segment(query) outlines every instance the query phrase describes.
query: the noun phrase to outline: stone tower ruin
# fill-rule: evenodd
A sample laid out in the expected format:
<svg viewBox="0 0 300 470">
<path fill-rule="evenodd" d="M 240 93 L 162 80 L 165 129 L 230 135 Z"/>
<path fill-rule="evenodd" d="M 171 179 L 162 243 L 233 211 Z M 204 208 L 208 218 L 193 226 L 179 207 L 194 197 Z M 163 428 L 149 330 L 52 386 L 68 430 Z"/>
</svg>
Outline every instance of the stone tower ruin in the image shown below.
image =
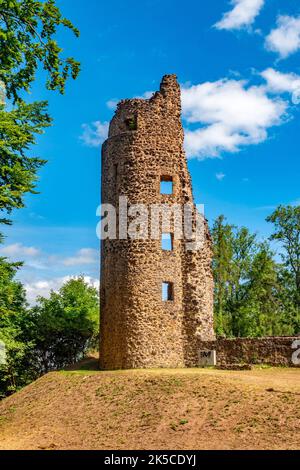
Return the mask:
<svg viewBox="0 0 300 470">
<path fill-rule="evenodd" d="M 171 240 L 169 249 L 163 249 L 161 239 L 146 238 L 142 239 L 102 239 L 101 256 L 101 315 L 100 368 L 105 369 L 117 369 L 197 366 L 200 341 L 210 341 L 214 339 L 213 322 L 213 282 L 211 268 L 211 241 L 206 222 L 203 217 L 204 236 L 199 248 L 195 250 L 187 250 L 187 239 L 175 239 L 173 233 L 169 234 Z M 181 95 L 176 76 L 167 74 L 162 80 L 160 90 L 150 100 L 134 99 L 121 101 L 110 124 L 109 136 L 102 148 L 102 204 L 110 204 L 117 208 L 117 233 L 120 227 L 119 196 L 127 196 L 129 206 L 133 204 L 158 205 L 190 204 L 194 208 L 191 182 L 183 146 L 184 136 L 181 120 Z M 168 191 L 161 190 L 164 185 L 169 187 Z"/>
</svg>

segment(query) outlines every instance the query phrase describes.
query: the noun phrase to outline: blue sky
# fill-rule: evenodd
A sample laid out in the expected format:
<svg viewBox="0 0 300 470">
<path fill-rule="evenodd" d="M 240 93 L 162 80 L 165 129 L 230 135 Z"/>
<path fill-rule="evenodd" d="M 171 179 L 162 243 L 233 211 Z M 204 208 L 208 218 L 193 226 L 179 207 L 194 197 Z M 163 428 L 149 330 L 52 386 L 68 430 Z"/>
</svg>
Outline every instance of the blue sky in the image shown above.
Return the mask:
<svg viewBox="0 0 300 470">
<path fill-rule="evenodd" d="M 82 64 L 82 72 L 77 82 L 69 82 L 65 96 L 44 91 L 42 73 L 32 91 L 31 100 L 47 99 L 55 123 L 40 140 L 35 151 L 49 162 L 42 170 L 38 187 L 40 194 L 26 197 L 26 208 L 13 213 L 14 225 L 6 230 L 7 239 L 1 252 L 14 259 L 25 260 L 25 265 L 18 277 L 26 284 L 31 302 L 38 293 L 44 295 L 52 288 L 56 289 L 66 277 L 83 273 L 95 283 L 99 276 L 99 242 L 96 236 L 96 209 L 100 201 L 100 146 L 113 113 L 114 102 L 120 99 L 141 96 L 158 89 L 163 74 L 176 73 L 183 90 L 183 121 L 187 137 L 186 145 L 196 201 L 204 204 L 210 224 L 218 214 L 224 213 L 230 222 L 247 226 L 265 238 L 271 231 L 264 218 L 279 204 L 296 203 L 300 198 L 299 182 L 300 172 L 299 149 L 300 144 L 298 91 L 300 87 L 300 8 L 298 0 L 216 0 L 208 2 L 173 0 L 113 1 L 91 0 L 58 0 L 61 10 L 82 32 L 78 41 L 70 32 L 61 32 L 59 39 L 64 46 L 66 55 L 74 55 Z"/>
</svg>

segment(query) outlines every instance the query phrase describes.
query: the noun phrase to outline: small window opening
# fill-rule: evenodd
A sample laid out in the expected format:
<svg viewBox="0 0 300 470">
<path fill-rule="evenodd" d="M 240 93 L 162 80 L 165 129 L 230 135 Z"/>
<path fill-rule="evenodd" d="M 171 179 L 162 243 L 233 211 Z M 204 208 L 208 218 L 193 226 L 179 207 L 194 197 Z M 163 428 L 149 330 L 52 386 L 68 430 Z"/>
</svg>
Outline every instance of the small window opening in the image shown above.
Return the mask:
<svg viewBox="0 0 300 470">
<path fill-rule="evenodd" d="M 165 302 L 174 300 L 174 284 L 169 282 L 163 282 L 162 285 L 162 300 Z"/>
<path fill-rule="evenodd" d="M 163 233 L 162 236 L 161 242 L 162 250 L 167 251 L 173 251 L 173 234 L 171 233 Z"/>
<path fill-rule="evenodd" d="M 172 195 L 173 193 L 173 178 L 170 176 L 161 176 L 160 189 L 160 193 L 166 195 Z"/>
<path fill-rule="evenodd" d="M 126 126 L 129 131 L 136 131 L 137 129 L 137 117 L 135 116 L 131 116 L 126 119 L 125 120 L 125 124 Z"/>
</svg>

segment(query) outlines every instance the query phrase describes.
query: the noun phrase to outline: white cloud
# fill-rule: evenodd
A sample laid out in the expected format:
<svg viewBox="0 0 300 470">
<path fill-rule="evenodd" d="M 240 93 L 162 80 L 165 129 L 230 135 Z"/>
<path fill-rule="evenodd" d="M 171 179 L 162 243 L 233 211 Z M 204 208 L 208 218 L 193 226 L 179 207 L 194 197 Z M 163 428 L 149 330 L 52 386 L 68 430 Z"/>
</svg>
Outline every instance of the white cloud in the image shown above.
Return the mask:
<svg viewBox="0 0 300 470">
<path fill-rule="evenodd" d="M 62 266 L 70 267 L 87 265 L 91 265 L 97 263 L 99 256 L 99 251 L 91 248 L 83 248 L 78 251 L 72 256 L 64 258 L 60 255 L 56 255 L 44 253 L 39 249 L 34 247 L 27 247 L 20 243 L 17 243 L 1 247 L 0 256 L 9 257 L 15 261 L 21 260 L 25 259 L 25 266 L 39 270 Z"/>
<path fill-rule="evenodd" d="M 154 93 L 153 91 L 146 91 L 146 92 L 142 94 L 144 95 L 136 96 L 134 97 L 137 99 L 149 99 L 153 97 Z"/>
<path fill-rule="evenodd" d="M 182 97 L 183 117 L 188 124 L 199 124 L 198 129 L 185 129 L 185 145 L 188 157 L 209 158 L 218 157 L 222 151 L 238 152 L 243 146 L 257 144 L 267 139 L 269 128 L 282 123 L 286 114 L 288 104 L 278 97 L 269 97 L 265 86 L 249 86 L 247 82 L 240 80 L 231 80 L 224 79 L 214 82 L 208 82 L 182 89 Z"/>
<path fill-rule="evenodd" d="M 80 138 L 86 146 L 93 147 L 99 147 L 106 139 L 108 135 L 109 123 L 105 122 L 96 121 L 91 124 L 82 124 L 83 132 Z"/>
<path fill-rule="evenodd" d="M 42 280 L 36 281 L 29 283 L 25 283 L 24 285 L 26 292 L 27 301 L 32 305 L 34 304 L 37 297 L 40 296 L 44 297 L 48 297 L 51 290 L 57 291 L 62 285 L 71 278 L 67 275 L 66 277 L 58 278 L 50 280 Z"/>
<path fill-rule="evenodd" d="M 70 257 L 63 260 L 63 264 L 66 266 L 79 266 L 84 265 L 93 264 L 98 261 L 99 253 L 98 251 L 93 249 L 88 248 L 84 248 L 80 250 L 79 250 L 74 257 Z"/>
<path fill-rule="evenodd" d="M 268 90 L 274 93 L 282 93 L 287 92 L 292 93 L 296 91 L 300 90 L 300 76 L 296 74 L 292 73 L 283 73 L 279 72 L 272 68 L 268 68 L 260 74 L 266 80 L 267 84 Z"/>
<path fill-rule="evenodd" d="M 266 84 L 258 86 L 250 86 L 248 82 L 237 77 L 229 79 L 225 78 L 214 82 L 208 82 L 193 86 L 188 83 L 182 85 L 182 110 L 183 118 L 187 124 L 185 131 L 185 147 L 188 157 L 196 157 L 200 159 L 219 157 L 222 152 L 239 152 L 244 146 L 258 144 L 268 139 L 268 132 L 271 127 L 282 124 L 287 116 L 288 103 L 279 96 L 283 91 L 296 91 L 299 78 L 296 74 L 282 74 L 270 68 L 259 74 L 266 80 Z M 85 124 L 85 134 L 81 137 L 89 146 L 99 146 L 107 134 L 108 123 L 95 122 L 92 127 Z M 153 91 L 147 91 L 139 98 L 148 99 L 153 95 Z M 69 262 L 75 263 L 75 259 L 71 258 Z"/>
<path fill-rule="evenodd" d="M 226 176 L 225 174 L 220 172 L 221 173 L 217 173 L 216 176 L 217 180 L 222 181 Z"/>
<path fill-rule="evenodd" d="M 101 146 L 103 142 L 107 139 L 109 130 L 109 122 L 105 121 L 106 122 L 96 121 L 91 124 L 86 124 L 86 123 L 82 125 L 83 131 L 82 136 L 81 134 L 80 139 L 87 147 L 97 147 Z M 111 110 L 115 111 L 119 100 L 115 98 L 107 101 L 106 106 Z M 146 91 L 143 95 L 139 96 L 135 96 L 134 98 L 141 99 L 149 99 L 153 96 L 154 92 L 152 91 Z"/>
<path fill-rule="evenodd" d="M 5 246 L 0 249 L 0 254 L 10 257 L 14 258 L 21 257 L 36 257 L 40 254 L 40 250 L 34 247 L 27 247 L 20 243 L 16 243 L 9 245 Z"/>
<path fill-rule="evenodd" d="M 231 0 L 231 4 L 233 5 L 233 9 L 230 11 L 224 14 L 222 20 L 215 24 L 216 29 L 223 29 L 227 30 L 240 29 L 247 26 L 251 25 L 260 12 L 266 0 Z"/>
<path fill-rule="evenodd" d="M 284 15 L 282 15 L 277 18 L 277 27 L 270 32 L 270 33 L 266 38 L 265 45 L 268 50 L 275 52 L 279 54 L 281 58 L 285 58 L 292 54 L 296 52 L 300 49 L 300 17 L 295 17 Z"/>
<path fill-rule="evenodd" d="M 111 99 L 106 102 L 106 107 L 107 105 L 108 109 L 115 111 L 120 100 L 116 98 L 112 98 L 114 99 Z M 154 92 L 152 91 L 147 91 L 141 95 L 135 96 L 132 98 L 139 99 L 150 99 L 154 94 Z"/>
<path fill-rule="evenodd" d="M 112 99 L 106 102 L 106 106 L 111 110 L 115 110 L 119 101 L 118 99 Z"/>
<path fill-rule="evenodd" d="M 25 283 L 24 286 L 26 291 L 27 299 L 30 305 L 34 305 L 38 296 L 46 297 L 47 298 L 52 290 L 56 292 L 60 289 L 63 284 L 67 282 L 71 279 L 77 276 L 65 276 L 63 277 L 59 277 L 48 280 L 36 280 L 32 282 Z M 99 287 L 99 280 L 88 276 L 84 277 L 85 282 L 89 284 L 89 285 L 98 289 Z"/>
</svg>

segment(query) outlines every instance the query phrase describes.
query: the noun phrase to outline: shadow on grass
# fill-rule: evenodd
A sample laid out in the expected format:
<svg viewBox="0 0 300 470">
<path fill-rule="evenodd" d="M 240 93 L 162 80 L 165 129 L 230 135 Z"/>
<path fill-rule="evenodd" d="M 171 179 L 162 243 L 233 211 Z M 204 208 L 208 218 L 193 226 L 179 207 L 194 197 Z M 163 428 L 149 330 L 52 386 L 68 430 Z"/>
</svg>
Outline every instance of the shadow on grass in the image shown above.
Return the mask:
<svg viewBox="0 0 300 470">
<path fill-rule="evenodd" d="M 99 366 L 99 359 L 94 356 L 90 356 L 77 363 L 67 367 L 63 369 L 63 372 L 78 372 L 93 371 L 98 372 L 100 371 Z"/>
</svg>

